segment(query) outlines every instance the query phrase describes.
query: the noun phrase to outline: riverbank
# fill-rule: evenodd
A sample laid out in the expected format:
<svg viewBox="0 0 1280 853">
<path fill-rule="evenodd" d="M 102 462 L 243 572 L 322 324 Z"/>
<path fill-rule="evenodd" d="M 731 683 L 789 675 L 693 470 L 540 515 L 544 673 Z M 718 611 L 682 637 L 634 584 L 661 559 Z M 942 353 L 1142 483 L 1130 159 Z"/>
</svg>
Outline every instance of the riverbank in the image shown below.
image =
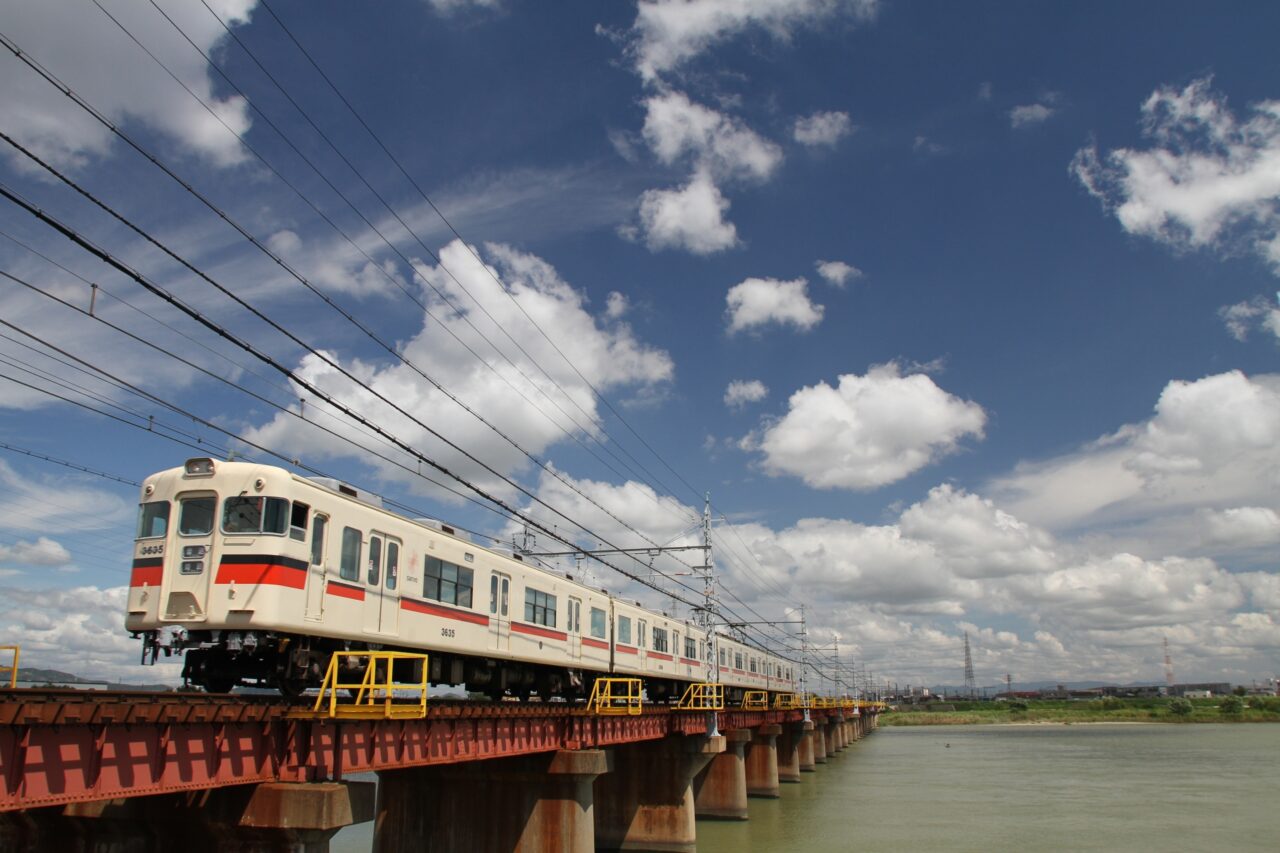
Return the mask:
<svg viewBox="0 0 1280 853">
<path fill-rule="evenodd" d="M 1280 722 L 1280 697 L 1217 697 L 1210 699 L 1121 699 L 1109 697 L 1094 701 L 1073 701 L 953 702 L 931 706 L 908 706 L 880 716 L 880 726 L 913 726 L 1023 724 L 1149 723 L 1156 722 L 1181 723 Z"/>
</svg>

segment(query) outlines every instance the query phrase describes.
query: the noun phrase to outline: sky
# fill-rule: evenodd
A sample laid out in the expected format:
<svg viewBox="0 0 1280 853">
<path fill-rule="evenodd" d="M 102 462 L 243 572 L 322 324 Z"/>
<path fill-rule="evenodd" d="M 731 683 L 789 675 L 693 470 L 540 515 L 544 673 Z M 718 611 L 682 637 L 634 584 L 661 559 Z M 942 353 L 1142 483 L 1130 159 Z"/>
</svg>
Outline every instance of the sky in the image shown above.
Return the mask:
<svg viewBox="0 0 1280 853">
<path fill-rule="evenodd" d="M 1177 681 L 1263 681 L 1280 671 L 1280 296 L 1280 6 L 1188 3 L 944 4 L 895 0 L 720 0 L 532 3 L 519 0 L 389 0 L 368 4 L 287 0 L 0 0 L 0 482 L 0 642 L 22 643 L 24 663 L 137 682 L 177 678 L 173 663 L 144 671 L 122 621 L 139 481 L 196 454 L 257 459 L 347 480 L 413 515 L 446 519 L 484 538 L 546 550 L 698 544 L 705 496 L 710 495 L 719 603 L 727 620 L 788 623 L 751 629 L 789 645 L 802 611 L 817 656 L 901 685 L 961 684 L 967 633 L 979 684 L 1039 681 L 1163 682 L 1166 639 Z M 556 564 L 613 591 L 687 614 L 697 551 Z M 543 527 L 530 543 L 517 513 Z"/>
</svg>

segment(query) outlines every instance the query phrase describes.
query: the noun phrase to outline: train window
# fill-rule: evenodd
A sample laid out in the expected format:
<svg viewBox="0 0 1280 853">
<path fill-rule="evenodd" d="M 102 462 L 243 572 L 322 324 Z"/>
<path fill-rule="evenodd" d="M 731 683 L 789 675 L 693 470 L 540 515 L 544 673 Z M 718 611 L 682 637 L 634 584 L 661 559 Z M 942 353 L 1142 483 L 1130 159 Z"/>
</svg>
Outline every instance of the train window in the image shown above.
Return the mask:
<svg viewBox="0 0 1280 853">
<path fill-rule="evenodd" d="M 500 615 L 504 617 L 508 615 L 509 609 L 509 595 L 510 579 L 504 575 L 501 580 L 501 611 Z"/>
<path fill-rule="evenodd" d="M 434 557 L 428 556 L 424 558 L 424 596 L 444 603 L 471 608 L 473 596 L 474 570 L 446 562 Z M 494 602 L 493 587 L 491 587 L 491 613 Z M 497 580 L 496 574 L 494 578 L 494 586 Z"/>
<path fill-rule="evenodd" d="M 290 517 L 289 537 L 298 541 L 305 541 L 310 507 L 307 505 L 296 501 L 292 506 Z"/>
<path fill-rule="evenodd" d="M 617 642 L 630 645 L 632 641 L 632 637 L 631 630 L 632 626 L 630 617 L 620 616 L 617 617 Z"/>
<path fill-rule="evenodd" d="M 566 624 L 567 631 L 574 634 L 581 634 L 580 617 L 581 602 L 578 599 L 570 598 L 568 605 Z"/>
<path fill-rule="evenodd" d="M 386 573 L 386 589 L 393 590 L 397 588 L 398 572 L 399 543 L 392 541 L 388 541 L 387 548 Z"/>
<path fill-rule="evenodd" d="M 526 587 L 525 621 L 554 628 L 557 623 L 557 600 L 554 595 Z"/>
<path fill-rule="evenodd" d="M 665 629 L 654 627 L 653 632 L 653 651 L 660 652 L 668 652 L 668 634 Z"/>
<path fill-rule="evenodd" d="M 498 588 L 498 575 L 491 575 L 490 596 L 490 614 L 497 614 Z"/>
<path fill-rule="evenodd" d="M 604 610 L 594 607 L 590 609 L 590 632 L 591 636 L 601 639 L 606 638 L 606 614 Z"/>
<path fill-rule="evenodd" d="M 726 649 L 720 648 L 718 652 L 719 656 L 719 666 L 727 666 Z"/>
<path fill-rule="evenodd" d="M 340 564 L 340 577 L 347 580 L 358 580 L 361 550 L 362 546 L 362 535 L 361 531 L 345 526 L 343 530 Z"/>
<path fill-rule="evenodd" d="M 166 536 L 170 509 L 169 501 L 158 501 L 140 504 L 136 539 L 159 538 Z"/>
<path fill-rule="evenodd" d="M 734 669 L 741 671 L 743 668 L 743 655 L 739 652 L 734 652 Z"/>
<path fill-rule="evenodd" d="M 370 542 L 367 582 L 371 585 L 377 586 L 380 582 L 381 570 L 382 546 L 382 538 L 375 536 L 371 536 Z"/>
<path fill-rule="evenodd" d="M 673 632 L 670 649 L 674 655 L 679 653 L 681 645 L 680 640 L 680 634 L 677 632 Z"/>
<path fill-rule="evenodd" d="M 749 670 L 752 674 L 757 672 L 757 660 L 754 656 L 749 659 Z"/>
<path fill-rule="evenodd" d="M 647 636 L 647 622 L 644 620 L 638 620 L 637 643 L 640 648 L 646 648 Z"/>
<path fill-rule="evenodd" d="M 687 637 L 685 641 L 684 657 L 691 659 L 698 659 L 698 642 L 696 639 Z"/>
<path fill-rule="evenodd" d="M 212 530 L 214 517 L 216 510 L 216 497 L 185 498 L 180 502 L 179 533 L 183 535 L 195 536 L 209 534 Z"/>
<path fill-rule="evenodd" d="M 237 496 L 226 499 L 224 506 L 222 528 L 225 533 L 259 533 L 284 534 L 289 513 L 289 501 L 279 498 Z"/>
<path fill-rule="evenodd" d="M 324 560 L 324 544 L 327 522 L 327 516 L 316 514 L 313 519 L 312 528 L 311 561 L 312 565 L 322 565 Z"/>
</svg>

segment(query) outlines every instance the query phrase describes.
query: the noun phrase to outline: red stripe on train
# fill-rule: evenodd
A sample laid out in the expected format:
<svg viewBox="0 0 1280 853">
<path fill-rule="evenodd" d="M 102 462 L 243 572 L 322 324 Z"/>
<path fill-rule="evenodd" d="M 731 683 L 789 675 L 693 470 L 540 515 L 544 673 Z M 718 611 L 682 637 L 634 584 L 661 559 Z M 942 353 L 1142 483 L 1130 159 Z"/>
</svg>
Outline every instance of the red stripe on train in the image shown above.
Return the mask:
<svg viewBox="0 0 1280 853">
<path fill-rule="evenodd" d="M 661 653 L 657 652 L 649 652 L 647 657 L 667 661 L 672 661 L 673 659 L 671 655 Z"/>
<path fill-rule="evenodd" d="M 607 650 L 609 647 L 607 642 L 589 638 L 583 638 L 582 643 L 587 646 L 600 649 Z"/>
<path fill-rule="evenodd" d="M 616 644 L 615 647 L 616 651 L 621 653 L 634 655 L 638 653 L 637 648 L 620 644 Z"/>
<path fill-rule="evenodd" d="M 560 632 L 548 629 L 516 622 L 511 622 L 511 629 L 513 631 L 562 641 L 567 640 L 567 634 Z"/>
<path fill-rule="evenodd" d="M 222 562 L 218 567 L 214 584 L 227 584 L 232 583 L 245 584 L 276 585 L 296 589 L 305 589 L 307 573 L 294 567 L 275 563 L 234 563 Z"/>
<path fill-rule="evenodd" d="M 332 581 L 329 581 L 327 585 L 327 594 L 359 601 L 363 601 L 365 597 L 365 592 L 363 588 L 350 586 Z"/>
<path fill-rule="evenodd" d="M 489 618 L 481 614 L 471 613 L 412 599 L 401 599 L 401 608 L 409 611 L 447 618 L 484 626 L 489 626 Z"/>
<path fill-rule="evenodd" d="M 141 566 L 132 568 L 130 579 L 130 587 L 153 586 L 160 586 L 163 575 L 163 566 Z"/>
</svg>

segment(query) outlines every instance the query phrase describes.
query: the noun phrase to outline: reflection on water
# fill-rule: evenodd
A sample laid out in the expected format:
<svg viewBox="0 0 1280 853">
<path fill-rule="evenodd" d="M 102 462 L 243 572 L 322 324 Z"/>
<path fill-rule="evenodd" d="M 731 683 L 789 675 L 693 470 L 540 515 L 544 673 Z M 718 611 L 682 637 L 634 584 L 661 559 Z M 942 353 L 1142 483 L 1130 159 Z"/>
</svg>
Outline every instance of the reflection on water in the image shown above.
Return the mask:
<svg viewBox="0 0 1280 853">
<path fill-rule="evenodd" d="M 699 853 L 770 853 L 795 849 L 810 853 L 857 851 L 1145 850 L 1149 851 L 1280 850 L 1280 725 L 1204 725 L 1120 724 L 1059 726 L 968 726 L 886 729 L 838 754 L 799 784 L 784 784 L 780 800 L 752 800 L 747 823 L 698 822 Z M 372 827 L 368 824 L 343 830 L 330 847 L 336 853 L 370 850 Z"/>
</svg>

